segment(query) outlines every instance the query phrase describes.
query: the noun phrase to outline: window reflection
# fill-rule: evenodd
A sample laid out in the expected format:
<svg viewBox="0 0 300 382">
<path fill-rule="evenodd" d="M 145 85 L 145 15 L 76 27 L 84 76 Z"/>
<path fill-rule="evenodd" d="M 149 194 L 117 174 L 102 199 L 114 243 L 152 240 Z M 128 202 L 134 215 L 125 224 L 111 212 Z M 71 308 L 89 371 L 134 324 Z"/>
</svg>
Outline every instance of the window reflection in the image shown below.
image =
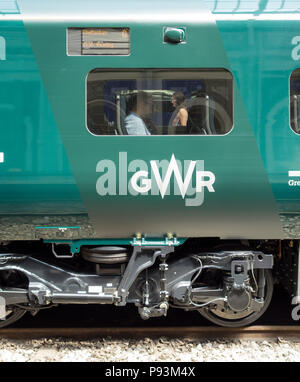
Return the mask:
<svg viewBox="0 0 300 382">
<path fill-rule="evenodd" d="M 196 70 L 183 71 L 162 69 L 152 70 L 112 71 L 96 69 L 89 73 L 87 80 L 87 126 L 91 133 L 98 135 L 224 135 L 232 129 L 233 99 L 233 84 L 232 75 L 224 69 Z"/>
</svg>

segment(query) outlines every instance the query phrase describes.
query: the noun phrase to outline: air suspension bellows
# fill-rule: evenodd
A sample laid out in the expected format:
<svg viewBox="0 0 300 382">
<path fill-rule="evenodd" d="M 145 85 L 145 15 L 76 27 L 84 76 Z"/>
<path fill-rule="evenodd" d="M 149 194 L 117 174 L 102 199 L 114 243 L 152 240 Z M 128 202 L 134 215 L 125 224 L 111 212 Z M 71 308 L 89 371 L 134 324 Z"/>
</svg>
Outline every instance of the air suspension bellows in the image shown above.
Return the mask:
<svg viewBox="0 0 300 382">
<path fill-rule="evenodd" d="M 97 247 L 92 248 L 88 247 L 82 247 L 81 252 L 83 258 L 87 261 L 92 262 L 98 264 L 119 264 L 128 262 L 129 257 L 126 248 L 122 247 L 112 246 L 103 246 Z"/>
<path fill-rule="evenodd" d="M 115 275 L 121 275 L 124 273 L 126 264 L 129 259 L 128 251 L 125 247 L 109 246 L 103 246 L 99 247 L 82 247 L 81 252 L 82 256 L 85 260 L 96 264 L 96 273 L 99 275 L 108 275 L 106 274 Z"/>
</svg>

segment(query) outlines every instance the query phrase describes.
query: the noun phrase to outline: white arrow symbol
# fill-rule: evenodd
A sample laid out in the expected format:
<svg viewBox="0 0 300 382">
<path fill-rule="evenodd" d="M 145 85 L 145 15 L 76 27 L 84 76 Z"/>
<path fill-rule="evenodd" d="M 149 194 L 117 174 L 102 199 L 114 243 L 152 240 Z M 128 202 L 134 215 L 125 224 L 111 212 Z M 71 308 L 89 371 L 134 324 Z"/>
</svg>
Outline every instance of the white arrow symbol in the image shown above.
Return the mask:
<svg viewBox="0 0 300 382">
<path fill-rule="evenodd" d="M 0 152 L 0 163 L 3 163 L 4 161 L 4 153 L 2 152 Z"/>
</svg>

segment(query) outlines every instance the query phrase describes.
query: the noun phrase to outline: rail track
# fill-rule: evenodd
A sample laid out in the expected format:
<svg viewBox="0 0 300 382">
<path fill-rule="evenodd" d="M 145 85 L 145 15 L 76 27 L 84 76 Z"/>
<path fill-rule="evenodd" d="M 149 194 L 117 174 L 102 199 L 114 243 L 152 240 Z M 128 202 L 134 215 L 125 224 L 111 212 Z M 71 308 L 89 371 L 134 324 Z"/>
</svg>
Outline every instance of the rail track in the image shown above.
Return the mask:
<svg viewBox="0 0 300 382">
<path fill-rule="evenodd" d="M 202 327 L 118 327 L 98 327 L 84 328 L 80 327 L 64 328 L 8 328 L 0 330 L 0 339 L 6 338 L 9 339 L 26 339 L 49 338 L 58 337 L 72 339 L 97 339 L 102 337 L 123 338 L 143 338 L 148 337 L 152 338 L 165 337 L 173 338 L 214 339 L 220 338 L 235 339 L 253 339 L 276 338 L 280 337 L 287 338 L 293 338 L 300 341 L 300 326 L 277 326 L 253 326 L 242 328 L 226 328 L 210 326 Z"/>
</svg>

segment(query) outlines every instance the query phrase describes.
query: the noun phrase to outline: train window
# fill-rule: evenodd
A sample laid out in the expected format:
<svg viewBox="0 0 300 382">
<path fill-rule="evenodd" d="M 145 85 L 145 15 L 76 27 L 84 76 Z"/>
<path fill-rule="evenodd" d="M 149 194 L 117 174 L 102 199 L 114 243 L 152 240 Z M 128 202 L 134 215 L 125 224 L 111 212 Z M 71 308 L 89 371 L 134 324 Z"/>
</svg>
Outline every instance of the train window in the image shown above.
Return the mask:
<svg viewBox="0 0 300 382">
<path fill-rule="evenodd" d="M 290 121 L 291 127 L 296 133 L 300 134 L 300 68 L 298 68 L 291 74 L 290 81 Z"/>
<path fill-rule="evenodd" d="M 233 128 L 233 78 L 230 72 L 224 69 L 191 69 L 187 70 L 169 69 L 134 69 L 130 70 L 94 69 L 87 75 L 87 111 L 86 115 L 88 131 L 96 135 L 225 135 Z"/>
</svg>

